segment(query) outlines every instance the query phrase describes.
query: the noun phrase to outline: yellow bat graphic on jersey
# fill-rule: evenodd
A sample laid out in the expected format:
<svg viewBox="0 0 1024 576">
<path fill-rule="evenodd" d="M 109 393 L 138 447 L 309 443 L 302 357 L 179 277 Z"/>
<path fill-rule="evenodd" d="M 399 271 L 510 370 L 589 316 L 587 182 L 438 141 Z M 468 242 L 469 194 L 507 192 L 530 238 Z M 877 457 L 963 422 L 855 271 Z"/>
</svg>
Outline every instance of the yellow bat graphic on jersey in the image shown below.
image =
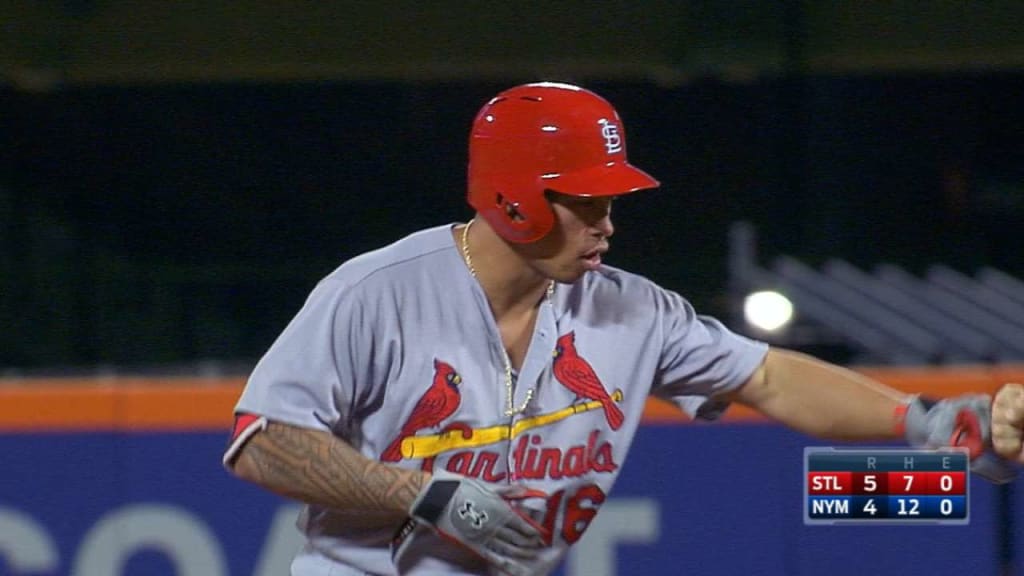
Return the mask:
<svg viewBox="0 0 1024 576">
<path fill-rule="evenodd" d="M 558 422 L 576 414 L 602 408 L 601 402 L 595 400 L 579 404 L 575 404 L 554 412 L 518 420 L 511 426 L 499 425 L 481 429 L 459 430 L 449 430 L 433 435 L 406 437 L 401 444 L 401 453 L 404 458 L 428 458 L 452 450 L 484 446 L 515 438 L 524 432 L 539 427 Z M 624 393 L 617 388 L 611 395 L 613 402 L 621 402 Z"/>
</svg>

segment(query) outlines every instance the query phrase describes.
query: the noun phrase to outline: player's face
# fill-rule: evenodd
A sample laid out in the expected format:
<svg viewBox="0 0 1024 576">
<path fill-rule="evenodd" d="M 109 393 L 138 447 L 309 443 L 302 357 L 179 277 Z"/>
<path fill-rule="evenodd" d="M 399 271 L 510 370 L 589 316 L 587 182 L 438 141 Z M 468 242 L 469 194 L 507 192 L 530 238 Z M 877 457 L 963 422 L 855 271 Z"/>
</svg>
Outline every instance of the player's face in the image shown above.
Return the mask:
<svg viewBox="0 0 1024 576">
<path fill-rule="evenodd" d="M 601 263 L 601 256 L 610 249 L 608 240 L 614 232 L 611 216 L 612 197 L 581 197 L 549 193 L 549 199 L 556 218 L 555 224 L 551 232 L 541 240 L 529 246 L 530 258 L 537 270 L 546 276 L 562 283 L 573 283 L 587 271 L 597 269 Z"/>
</svg>

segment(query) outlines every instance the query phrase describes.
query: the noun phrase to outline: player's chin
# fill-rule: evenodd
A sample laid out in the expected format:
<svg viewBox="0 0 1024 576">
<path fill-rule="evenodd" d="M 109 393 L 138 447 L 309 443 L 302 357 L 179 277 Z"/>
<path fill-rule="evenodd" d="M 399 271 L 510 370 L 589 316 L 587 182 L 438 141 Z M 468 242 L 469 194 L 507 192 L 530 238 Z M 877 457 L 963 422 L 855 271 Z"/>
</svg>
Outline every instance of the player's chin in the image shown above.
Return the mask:
<svg viewBox="0 0 1024 576">
<path fill-rule="evenodd" d="M 572 265 L 560 269 L 558 274 L 552 277 L 552 279 L 561 284 L 573 284 L 583 277 L 591 269 L 582 262 L 577 262 Z"/>
</svg>

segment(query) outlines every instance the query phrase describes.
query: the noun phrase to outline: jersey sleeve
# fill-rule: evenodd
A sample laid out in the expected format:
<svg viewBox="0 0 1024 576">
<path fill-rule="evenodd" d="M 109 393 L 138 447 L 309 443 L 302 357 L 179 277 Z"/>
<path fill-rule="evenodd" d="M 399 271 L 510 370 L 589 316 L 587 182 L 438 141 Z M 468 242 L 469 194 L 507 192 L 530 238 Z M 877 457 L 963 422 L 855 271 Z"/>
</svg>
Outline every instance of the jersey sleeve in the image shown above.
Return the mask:
<svg viewBox="0 0 1024 576">
<path fill-rule="evenodd" d="M 374 369 L 373 328 L 370 310 L 364 304 L 360 292 L 336 279 L 327 278 L 314 289 L 301 309 L 260 360 L 249 377 L 236 409 L 236 414 L 254 414 L 275 422 L 328 431 L 344 438 L 363 395 L 372 393 L 377 373 Z"/>
<path fill-rule="evenodd" d="M 662 346 L 657 377 L 652 391 L 653 395 L 673 402 L 692 417 L 704 419 L 716 419 L 729 406 L 721 399 L 722 395 L 743 385 L 762 363 L 768 348 L 767 344 L 736 334 L 714 318 L 697 314 L 690 303 L 674 292 L 662 290 L 657 293 Z"/>
</svg>

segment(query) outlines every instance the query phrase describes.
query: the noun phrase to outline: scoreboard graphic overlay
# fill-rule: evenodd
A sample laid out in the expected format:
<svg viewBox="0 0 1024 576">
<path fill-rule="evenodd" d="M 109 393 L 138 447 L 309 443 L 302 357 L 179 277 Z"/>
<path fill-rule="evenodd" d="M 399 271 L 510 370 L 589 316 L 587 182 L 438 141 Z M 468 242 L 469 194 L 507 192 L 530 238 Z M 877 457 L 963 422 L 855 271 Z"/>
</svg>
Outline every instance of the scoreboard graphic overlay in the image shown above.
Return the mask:
<svg viewBox="0 0 1024 576">
<path fill-rule="evenodd" d="M 930 450 L 855 449 L 827 447 L 806 447 L 804 453 L 804 523 L 810 525 L 859 524 L 948 524 L 965 525 L 969 523 L 968 484 L 969 480 L 969 459 L 966 449 Z"/>
</svg>

